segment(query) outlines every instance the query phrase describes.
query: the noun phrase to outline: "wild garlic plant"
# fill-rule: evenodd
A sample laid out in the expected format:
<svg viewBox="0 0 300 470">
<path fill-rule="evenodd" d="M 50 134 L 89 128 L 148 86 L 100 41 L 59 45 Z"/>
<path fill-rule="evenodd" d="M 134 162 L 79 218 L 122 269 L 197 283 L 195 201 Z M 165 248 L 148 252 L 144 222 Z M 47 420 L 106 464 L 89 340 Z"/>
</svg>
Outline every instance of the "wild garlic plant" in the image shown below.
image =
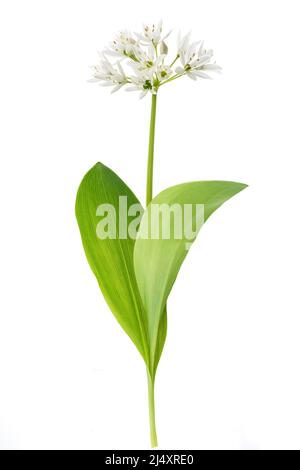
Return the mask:
<svg viewBox="0 0 300 470">
<path fill-rule="evenodd" d="M 156 371 L 165 343 L 167 328 L 167 300 L 182 264 L 202 225 L 217 208 L 230 198 L 245 188 L 246 184 L 224 181 L 196 181 L 169 187 L 153 198 L 154 143 L 157 95 L 161 87 L 184 76 L 193 80 L 211 78 L 210 73 L 222 70 L 215 62 L 212 49 L 205 49 L 204 41 L 192 42 L 190 33 L 178 36 L 176 51 L 172 58 L 168 56 L 170 33 L 164 34 L 161 22 L 156 25 L 144 25 L 142 32 L 133 34 L 126 30 L 120 32 L 103 52 L 99 53 L 99 63 L 92 67 L 93 75 L 92 81 L 112 88 L 112 93 L 122 88 L 127 91 L 138 91 L 141 98 L 150 93 L 152 98 L 149 136 L 145 210 L 131 190 L 113 171 L 101 163 L 97 163 L 84 177 L 78 190 L 76 202 L 76 214 L 86 256 L 109 307 L 121 326 L 131 339 L 145 362 L 148 382 L 148 398 L 151 446 L 157 446 L 154 391 Z"/>
</svg>

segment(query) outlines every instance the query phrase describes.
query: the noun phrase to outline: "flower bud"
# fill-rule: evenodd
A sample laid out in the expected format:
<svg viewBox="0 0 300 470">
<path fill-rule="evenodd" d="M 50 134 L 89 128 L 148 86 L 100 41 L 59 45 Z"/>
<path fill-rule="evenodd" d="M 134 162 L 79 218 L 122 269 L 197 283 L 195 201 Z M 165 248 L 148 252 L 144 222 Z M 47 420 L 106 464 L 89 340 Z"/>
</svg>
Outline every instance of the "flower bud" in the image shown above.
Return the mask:
<svg viewBox="0 0 300 470">
<path fill-rule="evenodd" d="M 165 56 L 168 52 L 168 49 L 167 44 L 163 41 L 162 40 L 160 47 L 160 52 L 161 54 L 165 54 Z"/>
</svg>

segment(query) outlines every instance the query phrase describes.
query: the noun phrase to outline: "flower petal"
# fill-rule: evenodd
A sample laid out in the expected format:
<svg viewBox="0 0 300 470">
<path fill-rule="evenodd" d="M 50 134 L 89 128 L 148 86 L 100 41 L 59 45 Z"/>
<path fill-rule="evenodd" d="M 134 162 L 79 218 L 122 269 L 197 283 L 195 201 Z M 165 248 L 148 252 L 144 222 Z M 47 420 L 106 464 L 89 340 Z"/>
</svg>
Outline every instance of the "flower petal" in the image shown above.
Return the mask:
<svg viewBox="0 0 300 470">
<path fill-rule="evenodd" d="M 222 71 L 222 67 L 216 64 L 207 64 L 202 67 L 202 70 L 205 70 L 217 72 L 221 72 Z"/>
<path fill-rule="evenodd" d="M 125 91 L 129 91 L 129 92 L 133 91 L 137 91 L 141 89 L 137 86 L 133 85 L 133 86 L 126 87 Z"/>
<path fill-rule="evenodd" d="M 211 77 L 207 74 L 203 72 L 198 70 L 194 70 L 193 73 L 198 77 L 208 79 L 212 79 L 212 77 Z"/>
<path fill-rule="evenodd" d="M 148 91 L 149 90 L 146 90 L 142 91 L 139 97 L 139 99 L 141 99 L 145 97 Z"/>
<path fill-rule="evenodd" d="M 195 81 L 197 80 L 197 78 L 195 74 L 193 73 L 195 72 L 187 72 L 187 76 L 191 79 Z"/>
<path fill-rule="evenodd" d="M 124 84 L 122 82 L 121 84 L 117 84 L 111 91 L 111 94 L 114 93 L 120 89 Z"/>
</svg>

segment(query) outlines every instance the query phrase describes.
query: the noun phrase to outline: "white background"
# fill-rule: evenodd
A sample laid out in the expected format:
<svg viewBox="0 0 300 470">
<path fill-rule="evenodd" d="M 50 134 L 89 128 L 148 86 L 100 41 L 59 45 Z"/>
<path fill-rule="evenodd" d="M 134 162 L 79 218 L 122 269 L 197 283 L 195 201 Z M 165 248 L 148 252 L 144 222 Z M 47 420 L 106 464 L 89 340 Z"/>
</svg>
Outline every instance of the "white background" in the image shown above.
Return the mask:
<svg viewBox="0 0 300 470">
<path fill-rule="evenodd" d="M 2 0 L 0 10 L 1 248 L 0 397 L 0 440 L 2 449 L 148 448 L 146 377 L 142 360 L 107 308 L 84 256 L 74 213 L 75 192 L 84 173 L 99 159 L 116 171 L 144 202 L 146 161 L 150 97 L 140 101 L 136 94 L 121 91 L 111 96 L 108 90 L 86 82 L 90 75 L 89 66 L 97 61 L 96 49 L 101 49 L 121 27 L 137 30 L 142 22 L 164 20 L 166 28 L 193 30 L 195 40 L 204 38 L 208 46 L 214 48 L 218 64 L 223 65 L 223 74 L 214 80 L 193 82 L 186 77 L 163 88 L 159 94 L 155 167 L 155 193 L 172 184 L 198 179 L 226 179 L 249 183 L 249 188 L 224 205 L 205 225 L 182 268 L 169 300 L 169 332 L 165 349 L 158 371 L 156 389 L 159 446 L 172 449 L 265 449 L 300 448 L 300 412 L 299 191 L 300 28 L 297 0 L 186 0 L 181 3 L 168 0 L 163 2 L 70 0 L 32 1 Z"/>
</svg>

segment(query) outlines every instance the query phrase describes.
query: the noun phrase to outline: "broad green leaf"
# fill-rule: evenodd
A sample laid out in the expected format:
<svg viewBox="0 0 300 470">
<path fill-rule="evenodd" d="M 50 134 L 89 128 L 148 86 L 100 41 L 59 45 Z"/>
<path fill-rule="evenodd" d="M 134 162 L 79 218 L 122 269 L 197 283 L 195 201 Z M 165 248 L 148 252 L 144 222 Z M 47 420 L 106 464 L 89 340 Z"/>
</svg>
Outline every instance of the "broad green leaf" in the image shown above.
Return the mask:
<svg viewBox="0 0 300 470">
<path fill-rule="evenodd" d="M 84 177 L 78 190 L 76 202 L 76 215 L 86 256 L 92 270 L 96 277 L 106 301 L 114 315 L 122 327 L 132 340 L 147 363 L 149 355 L 147 324 L 135 276 L 133 261 L 133 252 L 135 240 L 129 237 L 120 238 L 119 231 L 121 220 L 119 212 L 119 196 L 127 196 L 127 205 L 139 204 L 138 199 L 128 187 L 112 170 L 98 162 Z M 97 234 L 99 221 L 106 221 L 99 216 L 98 206 L 102 204 L 110 204 L 116 209 L 116 239 L 107 238 L 101 240 Z M 133 220 L 126 215 L 129 223 Z"/>
<path fill-rule="evenodd" d="M 180 239 L 175 231 L 175 216 L 171 218 L 171 227 L 169 239 L 164 239 L 162 217 L 155 223 L 154 211 L 163 204 L 171 205 L 178 204 L 183 215 L 184 205 L 189 204 L 195 205 L 200 204 L 204 205 L 204 214 L 203 223 L 223 203 L 246 187 L 246 185 L 240 183 L 221 181 L 202 181 L 182 184 L 166 189 L 152 200 L 144 214 L 140 225 L 139 236 L 135 243 L 134 254 L 134 264 L 136 277 L 143 303 L 147 313 L 148 329 L 150 344 L 151 363 L 155 366 L 157 359 L 157 344 L 161 334 L 161 323 L 166 302 L 183 261 L 187 254 L 189 247 L 196 237 L 198 229 L 192 238 L 184 234 Z M 198 215 L 194 209 L 187 217 L 186 221 L 192 222 L 194 229 L 202 214 Z M 150 233 L 151 224 L 154 224 L 154 233 Z M 181 228 L 184 233 L 183 216 Z"/>
</svg>

